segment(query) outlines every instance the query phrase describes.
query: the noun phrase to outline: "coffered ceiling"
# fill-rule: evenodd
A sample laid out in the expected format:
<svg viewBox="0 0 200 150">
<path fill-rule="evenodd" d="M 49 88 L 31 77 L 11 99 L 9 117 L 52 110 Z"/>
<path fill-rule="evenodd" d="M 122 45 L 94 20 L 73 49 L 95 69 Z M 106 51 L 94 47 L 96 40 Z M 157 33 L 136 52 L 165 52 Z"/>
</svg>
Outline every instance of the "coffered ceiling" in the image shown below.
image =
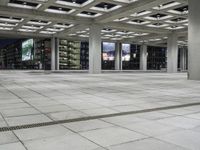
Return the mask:
<svg viewBox="0 0 200 150">
<path fill-rule="evenodd" d="M 188 4 L 187 0 L 0 0 L 0 32 L 1 36 L 14 37 L 28 36 L 47 37 L 51 37 L 53 36 L 63 38 L 75 38 L 87 39 L 89 36 L 89 30 L 90 24 L 96 23 L 102 25 L 102 39 L 106 40 L 121 41 L 151 42 L 165 41 L 171 32 L 177 32 L 180 38 L 183 42 L 187 40 L 188 14 Z"/>
</svg>

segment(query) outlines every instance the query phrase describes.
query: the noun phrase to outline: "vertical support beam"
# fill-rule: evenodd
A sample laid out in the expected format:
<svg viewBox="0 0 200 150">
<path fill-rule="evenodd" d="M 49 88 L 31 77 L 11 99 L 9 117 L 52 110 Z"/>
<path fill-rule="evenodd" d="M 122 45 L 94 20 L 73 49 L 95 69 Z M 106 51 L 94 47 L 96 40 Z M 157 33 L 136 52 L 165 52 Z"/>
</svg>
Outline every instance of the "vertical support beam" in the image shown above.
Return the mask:
<svg viewBox="0 0 200 150">
<path fill-rule="evenodd" d="M 172 33 L 168 36 L 167 49 L 167 72 L 170 73 L 176 73 L 178 69 L 177 66 L 178 68 L 178 38 L 176 33 L 174 32 Z"/>
<path fill-rule="evenodd" d="M 56 49 L 55 54 L 56 59 L 55 57 L 55 68 L 56 70 L 60 70 L 59 65 L 60 67 L 59 62 L 60 62 L 59 53 L 59 38 L 56 38 L 55 43 L 56 41 L 55 45 Z"/>
<path fill-rule="evenodd" d="M 148 57 L 147 50 L 147 45 L 145 45 L 143 44 L 140 49 L 140 70 L 145 71 L 147 70 L 147 55 Z"/>
<path fill-rule="evenodd" d="M 53 37 L 51 39 L 51 70 L 53 70 L 53 72 L 56 68 L 55 64 L 56 62 L 56 56 L 55 58 L 56 52 L 56 46 L 55 45 L 56 39 L 57 38 Z"/>
<path fill-rule="evenodd" d="M 186 69 L 186 50 L 183 46 L 180 51 L 180 67 L 181 71 L 185 71 Z"/>
<path fill-rule="evenodd" d="M 200 5 L 200 1 L 198 0 L 189 0 L 189 10 L 190 8 L 189 15 L 189 29 L 188 34 L 189 32 L 188 43 L 188 63 L 188 78 L 191 80 L 200 80 L 200 64 L 199 66 L 200 60 L 200 53 L 199 49 L 200 45 L 200 41 L 199 36 L 200 38 L 200 32 L 199 28 L 200 24 L 200 16 L 199 18 L 200 11 L 199 7 Z"/>
<path fill-rule="evenodd" d="M 89 45 L 89 73 L 94 74 L 100 74 L 101 72 L 101 31 L 102 27 L 101 26 L 97 24 L 94 24 L 90 26 L 90 30 Z"/>
<path fill-rule="evenodd" d="M 115 70 L 122 70 L 122 61 L 121 60 L 122 56 L 121 47 L 121 43 L 119 42 L 116 43 L 115 57 Z"/>
</svg>

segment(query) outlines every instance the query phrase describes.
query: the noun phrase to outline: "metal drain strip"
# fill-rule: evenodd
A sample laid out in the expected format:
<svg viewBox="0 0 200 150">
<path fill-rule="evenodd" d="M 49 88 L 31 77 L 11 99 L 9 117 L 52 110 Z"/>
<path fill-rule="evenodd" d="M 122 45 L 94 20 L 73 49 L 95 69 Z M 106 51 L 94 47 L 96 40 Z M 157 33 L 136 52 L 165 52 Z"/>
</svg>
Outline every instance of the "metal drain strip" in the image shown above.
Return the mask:
<svg viewBox="0 0 200 150">
<path fill-rule="evenodd" d="M 0 132 L 3 132 L 16 130 L 32 128 L 48 126 L 53 125 L 55 125 L 67 123 L 78 122 L 92 120 L 106 118 L 120 116 L 135 114 L 144 113 L 152 112 L 156 111 L 167 110 L 181 108 L 187 107 L 196 106 L 200 105 L 200 102 L 196 102 L 198 103 L 192 103 L 180 105 L 169 106 L 156 108 L 148 109 L 133 111 L 124 112 L 111 114 L 102 115 L 92 116 L 78 118 L 72 119 L 63 120 L 55 121 L 40 123 L 31 124 L 15 126 L 3 127 L 0 128 Z"/>
</svg>

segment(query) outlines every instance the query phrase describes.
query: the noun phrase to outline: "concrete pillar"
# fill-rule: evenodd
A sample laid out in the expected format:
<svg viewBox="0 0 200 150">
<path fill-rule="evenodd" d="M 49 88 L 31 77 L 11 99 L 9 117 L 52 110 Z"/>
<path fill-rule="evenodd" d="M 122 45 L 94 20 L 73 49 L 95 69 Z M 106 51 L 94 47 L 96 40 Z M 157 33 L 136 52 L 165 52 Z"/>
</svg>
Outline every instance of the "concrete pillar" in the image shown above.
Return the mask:
<svg viewBox="0 0 200 150">
<path fill-rule="evenodd" d="M 148 57 L 147 49 L 147 45 L 145 45 L 143 44 L 140 49 L 140 70 L 145 71 L 147 70 L 147 55 Z"/>
<path fill-rule="evenodd" d="M 57 38 L 53 37 L 51 39 L 51 70 L 55 70 L 56 68 L 56 64 L 55 66 L 56 60 L 56 55 L 55 57 L 56 53 L 56 46 L 55 45 L 56 39 Z"/>
<path fill-rule="evenodd" d="M 183 46 L 180 50 L 180 69 L 183 71 L 187 70 L 186 69 L 186 60 L 187 62 L 186 57 L 186 50 Z"/>
<path fill-rule="evenodd" d="M 94 24 L 90 26 L 90 30 L 89 45 L 89 73 L 93 74 L 97 74 L 101 73 L 101 31 L 102 27 L 101 26 L 97 24 Z"/>
<path fill-rule="evenodd" d="M 60 60 L 59 55 L 59 40 L 61 39 L 57 38 L 56 37 L 55 44 L 55 48 L 56 46 L 55 53 L 55 69 L 57 70 L 61 69 L 59 67 L 59 58 Z"/>
<path fill-rule="evenodd" d="M 170 73 L 176 73 L 178 69 L 178 38 L 176 33 L 174 32 L 172 33 L 168 36 L 167 47 L 167 72 Z"/>
<path fill-rule="evenodd" d="M 191 80 L 200 80 L 200 64 L 199 66 L 200 60 L 200 49 L 199 51 L 200 45 L 200 16 L 199 18 L 200 11 L 199 7 L 200 5 L 200 1 L 198 0 L 189 0 L 189 28 L 188 35 L 189 33 L 188 42 L 188 78 Z"/>
<path fill-rule="evenodd" d="M 121 44 L 122 43 L 118 42 L 116 44 L 115 57 L 115 70 L 122 70 L 122 63 L 121 59 L 122 57 Z"/>
</svg>

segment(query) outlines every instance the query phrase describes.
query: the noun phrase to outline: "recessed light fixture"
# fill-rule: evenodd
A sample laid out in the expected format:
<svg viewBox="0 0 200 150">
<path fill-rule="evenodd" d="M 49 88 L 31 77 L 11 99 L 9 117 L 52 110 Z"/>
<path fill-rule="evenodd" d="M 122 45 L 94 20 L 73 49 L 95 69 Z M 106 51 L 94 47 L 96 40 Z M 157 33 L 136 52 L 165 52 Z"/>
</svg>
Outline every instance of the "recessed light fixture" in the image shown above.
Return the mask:
<svg viewBox="0 0 200 150">
<path fill-rule="evenodd" d="M 45 34 L 55 34 L 57 32 L 47 31 L 40 31 L 40 33 Z"/>
<path fill-rule="evenodd" d="M 18 31 L 23 32 L 36 32 L 36 30 L 28 29 L 24 29 L 20 28 L 22 29 L 18 29 Z"/>
<path fill-rule="evenodd" d="M 118 5 L 110 3 L 104 2 L 102 2 L 98 4 L 91 8 L 90 9 L 99 11 L 108 12 L 115 10 L 123 6 L 119 5 Z"/>
<path fill-rule="evenodd" d="M 77 7 L 83 7 L 93 2 L 95 0 L 56 0 L 56 3 L 60 5 L 70 6 Z"/>
<path fill-rule="evenodd" d="M 2 30 L 9 31 L 14 29 L 11 27 L 1 27 L 0 25 L 0 30 Z"/>
<path fill-rule="evenodd" d="M 181 4 L 181 3 L 173 1 L 159 5 L 155 7 L 152 8 L 156 10 L 161 10 L 165 9 L 176 6 Z"/>
<path fill-rule="evenodd" d="M 28 9 L 38 9 L 41 5 L 42 4 L 32 2 L 28 2 L 20 0 L 13 0 L 15 1 L 10 1 L 8 4 L 8 6 L 13 7 L 23 8 Z"/>
</svg>

